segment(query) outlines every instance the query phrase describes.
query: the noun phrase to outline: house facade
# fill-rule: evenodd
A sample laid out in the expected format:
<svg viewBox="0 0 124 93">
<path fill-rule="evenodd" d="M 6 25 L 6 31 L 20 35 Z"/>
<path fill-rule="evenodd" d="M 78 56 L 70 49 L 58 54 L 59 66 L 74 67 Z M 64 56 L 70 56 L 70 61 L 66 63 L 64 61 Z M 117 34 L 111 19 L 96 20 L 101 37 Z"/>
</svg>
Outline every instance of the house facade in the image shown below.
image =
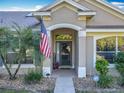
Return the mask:
<svg viewBox="0 0 124 93">
<path fill-rule="evenodd" d="M 98 55 L 102 56 L 110 62 L 110 67 L 114 66 L 113 65 L 113 58 L 116 53 L 120 51 L 123 51 L 122 48 L 124 44 L 120 44 L 119 41 L 124 40 L 124 12 L 114 6 L 103 0 L 57 0 L 52 4 L 47 6 L 37 11 L 32 13 L 34 17 L 40 17 L 42 18 L 47 29 L 47 31 L 49 38 L 49 42 L 53 51 L 52 56 L 51 58 L 46 58 L 43 63 L 43 70 L 44 74 L 49 73 L 51 74 L 53 70 L 55 64 L 59 64 L 59 68 L 70 68 L 75 69 L 76 73 L 77 73 L 78 77 L 86 77 L 86 75 L 91 75 L 95 74 L 95 64 L 97 56 Z M 100 44 L 101 41 L 101 46 Z"/>
<path fill-rule="evenodd" d="M 52 74 L 53 70 L 57 68 L 64 69 L 62 68 L 74 69 L 78 76 L 79 77 L 85 77 L 88 75 L 94 75 L 95 73 L 95 66 L 96 60 L 98 55 L 102 56 L 110 62 L 110 68 L 114 67 L 113 59 L 115 55 L 119 52 L 124 50 L 124 11 L 123 11 L 103 0 L 56 0 L 56 1 L 49 5 L 42 8 L 37 11 L 29 13 L 29 17 L 30 15 L 38 19 L 42 19 L 45 25 L 49 39 L 49 43 L 52 49 L 52 55 L 50 58 L 46 58 L 43 62 L 43 72 L 44 76 L 48 73 Z M 40 31 L 40 26 L 38 26 L 31 28 L 34 30 Z"/>
</svg>

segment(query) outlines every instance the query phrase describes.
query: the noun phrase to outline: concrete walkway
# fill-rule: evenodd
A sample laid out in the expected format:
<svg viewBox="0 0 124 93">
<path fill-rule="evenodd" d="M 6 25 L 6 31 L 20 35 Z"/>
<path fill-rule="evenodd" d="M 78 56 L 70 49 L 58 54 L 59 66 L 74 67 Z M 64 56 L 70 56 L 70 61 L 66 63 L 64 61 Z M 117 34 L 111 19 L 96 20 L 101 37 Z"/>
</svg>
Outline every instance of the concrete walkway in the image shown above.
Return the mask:
<svg viewBox="0 0 124 93">
<path fill-rule="evenodd" d="M 74 85 L 73 84 L 73 80 L 72 80 L 74 76 L 75 76 L 73 71 L 69 70 L 61 70 L 57 72 L 55 72 L 54 77 L 56 77 L 57 78 L 56 83 L 56 84 L 55 88 L 54 93 L 75 93 Z"/>
</svg>

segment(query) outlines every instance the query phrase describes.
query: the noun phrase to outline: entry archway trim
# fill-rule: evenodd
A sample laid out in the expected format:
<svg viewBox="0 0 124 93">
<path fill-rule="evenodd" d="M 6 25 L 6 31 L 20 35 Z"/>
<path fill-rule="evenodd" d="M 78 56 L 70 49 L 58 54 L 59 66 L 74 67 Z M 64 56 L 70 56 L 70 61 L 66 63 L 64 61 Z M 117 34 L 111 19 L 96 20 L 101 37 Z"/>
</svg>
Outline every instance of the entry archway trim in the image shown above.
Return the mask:
<svg viewBox="0 0 124 93">
<path fill-rule="evenodd" d="M 67 23 L 62 23 L 60 24 L 56 24 L 48 27 L 47 29 L 48 31 L 52 31 L 56 29 L 63 28 L 68 28 L 73 29 L 77 31 L 81 31 L 83 29 L 79 26 Z"/>
</svg>

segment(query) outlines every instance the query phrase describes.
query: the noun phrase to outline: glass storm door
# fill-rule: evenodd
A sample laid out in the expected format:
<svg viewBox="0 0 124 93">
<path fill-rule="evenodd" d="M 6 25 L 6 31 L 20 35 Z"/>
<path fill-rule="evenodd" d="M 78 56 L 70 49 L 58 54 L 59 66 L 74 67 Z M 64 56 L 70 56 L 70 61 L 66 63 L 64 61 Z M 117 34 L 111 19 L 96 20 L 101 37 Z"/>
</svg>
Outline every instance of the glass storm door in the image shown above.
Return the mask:
<svg viewBox="0 0 124 93">
<path fill-rule="evenodd" d="M 57 41 L 56 44 L 56 60 L 59 64 L 61 66 L 72 66 L 72 42 L 70 41 Z"/>
</svg>

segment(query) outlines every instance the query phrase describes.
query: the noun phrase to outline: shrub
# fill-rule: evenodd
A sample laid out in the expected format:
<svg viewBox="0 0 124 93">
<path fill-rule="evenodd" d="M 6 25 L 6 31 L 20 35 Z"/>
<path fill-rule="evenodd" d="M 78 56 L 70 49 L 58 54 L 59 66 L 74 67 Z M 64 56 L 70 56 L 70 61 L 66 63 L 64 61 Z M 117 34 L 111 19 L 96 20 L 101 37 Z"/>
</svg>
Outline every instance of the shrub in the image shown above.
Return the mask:
<svg viewBox="0 0 124 93">
<path fill-rule="evenodd" d="M 124 52 L 119 52 L 115 58 L 116 68 L 123 77 L 124 75 Z"/>
<path fill-rule="evenodd" d="M 101 59 L 97 59 L 96 64 L 96 69 L 100 74 L 101 75 L 106 75 L 108 72 L 108 67 L 109 65 L 108 61 L 103 58 L 99 58 Z"/>
<path fill-rule="evenodd" d="M 108 61 L 101 57 L 102 58 L 97 59 L 96 64 L 96 69 L 99 73 L 100 74 L 99 77 L 99 81 L 97 83 L 99 87 L 103 88 L 107 88 L 111 86 L 113 82 L 113 80 L 112 76 L 108 75 L 107 74 L 109 69 L 108 68 L 109 64 Z"/>
<path fill-rule="evenodd" d="M 30 84 L 31 83 L 38 83 L 41 79 L 43 77 L 41 73 L 37 72 L 32 70 L 33 71 L 31 71 L 27 73 L 29 74 L 25 75 L 24 80 L 25 82 Z"/>
<path fill-rule="evenodd" d="M 121 86 L 124 86 L 124 78 L 123 77 L 119 77 L 115 80 L 117 80 L 117 84 Z"/>
<path fill-rule="evenodd" d="M 112 86 L 113 82 L 113 77 L 109 75 L 100 75 L 99 80 L 97 83 L 99 87 L 104 88 L 108 88 Z"/>
<path fill-rule="evenodd" d="M 120 81 L 121 81 L 121 85 L 124 86 L 124 52 L 119 52 L 115 58 L 116 68 L 117 69 L 121 76 Z"/>
</svg>

